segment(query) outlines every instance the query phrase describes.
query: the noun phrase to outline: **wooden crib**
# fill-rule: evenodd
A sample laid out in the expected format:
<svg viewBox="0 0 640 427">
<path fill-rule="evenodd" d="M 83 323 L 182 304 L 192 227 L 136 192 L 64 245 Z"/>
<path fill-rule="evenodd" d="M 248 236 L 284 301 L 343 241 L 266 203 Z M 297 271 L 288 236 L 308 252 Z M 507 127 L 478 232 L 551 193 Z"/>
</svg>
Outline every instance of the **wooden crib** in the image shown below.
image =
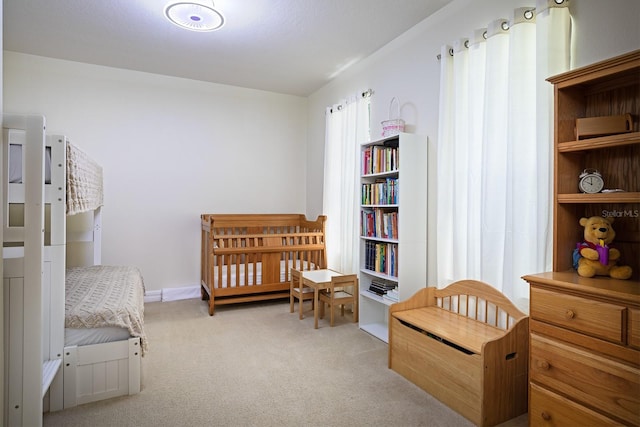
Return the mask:
<svg viewBox="0 0 640 427">
<path fill-rule="evenodd" d="M 290 269 L 307 270 L 326 268 L 325 222 L 326 216 L 321 215 L 314 221 L 307 220 L 305 216 L 300 214 L 201 214 L 201 299 L 209 301 L 209 314 L 213 316 L 216 305 L 284 298 L 289 298 Z"/>
</svg>

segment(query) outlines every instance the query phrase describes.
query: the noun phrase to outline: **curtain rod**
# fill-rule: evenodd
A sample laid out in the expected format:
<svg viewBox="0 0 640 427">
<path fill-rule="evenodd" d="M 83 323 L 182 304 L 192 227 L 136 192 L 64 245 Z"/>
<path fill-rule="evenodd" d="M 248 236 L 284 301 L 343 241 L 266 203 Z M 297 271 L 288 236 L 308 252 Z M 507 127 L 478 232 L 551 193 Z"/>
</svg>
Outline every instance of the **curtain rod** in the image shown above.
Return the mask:
<svg viewBox="0 0 640 427">
<path fill-rule="evenodd" d="M 511 25 L 518 22 L 522 22 L 522 17 L 523 18 L 528 21 L 534 19 L 536 12 L 536 8 L 534 7 L 532 8 L 521 8 L 514 11 L 519 11 L 523 14 L 521 19 L 518 15 L 518 17 L 514 17 L 513 21 L 503 20 L 500 24 L 502 31 L 508 31 Z M 568 0 L 547 0 L 554 2 L 556 7 L 562 7 L 563 3 L 568 3 Z M 482 36 L 485 40 L 488 38 L 488 32 L 484 30 Z M 454 53 L 453 48 L 449 48 L 449 55 L 453 57 Z M 467 39 L 464 43 L 464 47 L 467 48 L 469 47 L 469 40 Z M 437 60 L 441 60 L 442 56 L 440 53 L 436 55 Z"/>
<path fill-rule="evenodd" d="M 371 97 L 374 93 L 375 92 L 371 89 L 367 89 L 359 93 L 360 97 L 362 98 L 366 98 Z M 329 113 L 333 113 L 334 109 L 338 111 L 342 110 L 343 106 L 341 102 L 338 104 L 334 106 L 336 107 L 332 107 L 329 109 Z"/>
</svg>

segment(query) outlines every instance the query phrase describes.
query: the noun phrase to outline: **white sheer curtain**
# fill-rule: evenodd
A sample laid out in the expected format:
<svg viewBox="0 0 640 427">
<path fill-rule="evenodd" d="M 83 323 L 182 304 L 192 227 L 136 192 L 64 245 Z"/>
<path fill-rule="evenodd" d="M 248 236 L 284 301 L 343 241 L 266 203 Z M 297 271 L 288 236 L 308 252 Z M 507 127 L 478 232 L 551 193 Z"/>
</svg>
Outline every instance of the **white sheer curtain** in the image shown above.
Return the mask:
<svg viewBox="0 0 640 427">
<path fill-rule="evenodd" d="M 441 49 L 440 117 L 438 142 L 437 267 L 438 286 L 443 287 L 455 280 L 470 278 L 485 281 L 500 290 L 523 309 L 528 310 L 528 288 L 520 276 L 551 269 L 551 170 L 552 124 L 553 102 L 551 85 L 544 80 L 549 76 L 568 69 L 570 46 L 570 17 L 566 4 L 559 5 L 553 0 L 538 0 L 536 7 L 525 7 L 514 10 L 510 19 L 496 19 L 485 28 L 474 31 L 468 39 L 461 39 Z"/>
<path fill-rule="evenodd" d="M 358 182 L 359 176 L 360 144 L 369 140 L 369 122 L 370 90 L 356 96 L 355 95 L 337 105 L 327 108 L 326 119 L 324 173 L 323 206 L 324 213 L 327 217 L 326 231 L 327 259 L 328 268 L 347 273 L 357 273 L 359 264 L 359 228 L 357 211 L 359 207 L 360 194 Z"/>
</svg>

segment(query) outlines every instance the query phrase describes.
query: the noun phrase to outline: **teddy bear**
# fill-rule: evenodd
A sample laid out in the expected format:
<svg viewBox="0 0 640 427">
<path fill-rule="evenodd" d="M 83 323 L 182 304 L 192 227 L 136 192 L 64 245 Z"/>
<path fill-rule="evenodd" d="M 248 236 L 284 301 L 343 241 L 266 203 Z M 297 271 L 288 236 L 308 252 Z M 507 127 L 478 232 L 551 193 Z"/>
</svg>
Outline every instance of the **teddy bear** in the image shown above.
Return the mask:
<svg viewBox="0 0 640 427">
<path fill-rule="evenodd" d="M 581 218 L 579 222 L 584 228 L 584 241 L 577 244 L 573 254 L 573 263 L 579 275 L 583 277 L 591 277 L 598 275 L 609 276 L 616 279 L 626 279 L 630 278 L 632 274 L 632 270 L 630 266 L 620 266 L 616 265 L 621 254 L 617 249 L 608 247 L 615 238 L 615 232 L 612 226 L 613 218 L 605 218 L 597 216 L 593 216 L 589 218 Z"/>
</svg>

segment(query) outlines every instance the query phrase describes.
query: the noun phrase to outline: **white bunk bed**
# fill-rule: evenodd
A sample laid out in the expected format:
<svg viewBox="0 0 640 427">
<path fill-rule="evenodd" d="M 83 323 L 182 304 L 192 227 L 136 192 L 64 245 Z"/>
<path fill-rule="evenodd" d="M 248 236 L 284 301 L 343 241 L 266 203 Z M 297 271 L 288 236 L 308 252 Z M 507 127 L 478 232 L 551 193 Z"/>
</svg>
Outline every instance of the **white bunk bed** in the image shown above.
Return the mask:
<svg viewBox="0 0 640 427">
<path fill-rule="evenodd" d="M 65 288 L 67 243 L 90 248 L 90 253 L 76 258 L 74 266 L 100 264 L 100 210 L 102 203 L 102 169 L 79 150 L 73 148 L 64 136 L 45 136 L 45 117 L 5 115 L 3 134 L 3 201 L 4 217 L 3 232 L 5 347 L 8 351 L 5 360 L 5 425 L 41 425 L 43 411 L 53 411 L 115 396 L 138 393 L 140 389 L 140 360 L 145 344 L 141 322 L 127 334 L 95 340 L 87 344 L 84 338 L 75 338 L 73 343 L 65 344 L 65 332 Z M 67 231 L 67 216 L 87 212 L 91 225 L 87 231 L 74 226 Z M 130 298 L 139 298 L 140 313 L 135 315 L 142 319 L 143 283 L 137 269 L 133 269 L 140 282 Z M 9 161 L 13 150 L 20 153 L 18 166 Z M 75 288 L 74 299 L 84 299 Z"/>
</svg>

